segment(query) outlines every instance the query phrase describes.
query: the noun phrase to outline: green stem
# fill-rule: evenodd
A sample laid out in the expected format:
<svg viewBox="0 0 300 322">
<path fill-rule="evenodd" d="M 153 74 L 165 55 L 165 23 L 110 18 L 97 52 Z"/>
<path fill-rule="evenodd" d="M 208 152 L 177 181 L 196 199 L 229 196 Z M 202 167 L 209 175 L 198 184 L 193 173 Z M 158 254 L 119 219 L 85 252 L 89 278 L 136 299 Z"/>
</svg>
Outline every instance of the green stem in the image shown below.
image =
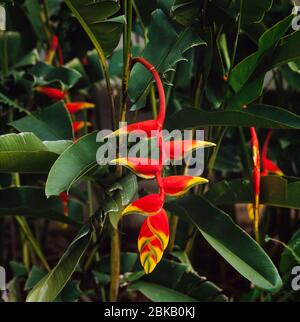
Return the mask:
<svg viewBox="0 0 300 322">
<path fill-rule="evenodd" d="M 221 133 L 220 133 L 218 141 L 214 150 L 209 160 L 208 165 L 208 169 L 209 177 L 213 169 L 218 153 L 224 137 L 226 132 L 228 128 L 229 127 L 224 127 L 223 129 L 222 127 Z"/>
<path fill-rule="evenodd" d="M 141 17 L 141 15 L 135 3 L 135 0 L 132 0 L 133 7 L 136 13 L 136 15 L 138 18 L 140 24 L 143 31 L 145 44 L 147 44 L 148 40 L 146 28 L 144 23 Z"/>
<path fill-rule="evenodd" d="M 236 56 L 237 49 L 239 36 L 241 27 L 242 10 L 243 0 L 240 0 L 240 9 L 238 17 L 238 23 L 236 35 L 234 44 L 233 53 L 231 58 L 231 62 L 230 67 L 228 74 L 228 80 L 230 79 L 230 75 L 234 65 Z M 212 170 L 215 163 L 218 152 L 219 152 L 220 146 L 222 142 L 228 127 L 224 127 L 221 131 L 221 133 L 219 137 L 218 143 L 209 161 L 208 169 L 210 174 Z M 225 92 L 226 92 L 229 86 L 229 80 L 227 83 Z M 221 107 L 222 108 L 224 108 L 225 102 L 225 98 Z"/>
<path fill-rule="evenodd" d="M 32 233 L 29 227 L 25 218 L 21 216 L 16 216 L 16 219 L 20 227 L 26 238 L 29 242 L 31 245 L 32 249 L 33 249 L 43 265 L 48 272 L 51 270 L 43 253 L 41 249 L 39 244 Z M 16 187 L 20 187 L 21 186 L 19 173 L 15 173 L 15 183 Z"/>
<path fill-rule="evenodd" d="M 124 122 L 126 118 L 126 104 L 128 88 L 128 84 L 130 71 L 131 47 L 131 43 L 132 21 L 132 0 L 124 0 L 124 8 L 126 20 L 126 23 L 124 27 L 123 48 L 123 69 L 122 86 L 122 90 L 120 100 L 120 122 Z"/>
<path fill-rule="evenodd" d="M 113 227 L 111 227 L 111 244 L 110 265 L 111 269 L 110 274 L 111 278 L 110 289 L 110 294 L 109 298 L 110 302 L 116 302 L 118 298 L 119 288 L 120 263 L 120 243 L 119 232 Z"/>
<path fill-rule="evenodd" d="M 155 89 L 155 85 L 152 85 L 151 88 L 150 92 L 150 96 L 152 112 L 153 119 L 156 119 L 157 117 L 157 107 L 156 102 Z"/>
<path fill-rule="evenodd" d="M 97 40 L 95 36 L 91 31 L 86 23 L 79 13 L 72 4 L 70 0 L 65 0 L 65 2 L 69 8 L 73 13 L 87 34 L 92 42 L 98 54 L 100 61 L 102 70 L 105 80 L 108 94 L 110 102 L 114 130 L 115 129 L 117 128 L 116 115 L 114 100 L 112 87 L 110 81 L 108 66 L 104 52 L 102 48 Z"/>
</svg>

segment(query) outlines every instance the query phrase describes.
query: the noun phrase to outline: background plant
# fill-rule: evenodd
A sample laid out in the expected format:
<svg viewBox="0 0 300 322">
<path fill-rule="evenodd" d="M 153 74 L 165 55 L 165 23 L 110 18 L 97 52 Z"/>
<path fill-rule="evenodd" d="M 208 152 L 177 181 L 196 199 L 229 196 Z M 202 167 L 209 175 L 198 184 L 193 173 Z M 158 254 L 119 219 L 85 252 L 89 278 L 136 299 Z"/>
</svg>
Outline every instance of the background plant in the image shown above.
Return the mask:
<svg viewBox="0 0 300 322">
<path fill-rule="evenodd" d="M 293 2 L 276 0 L 203 0 L 199 1 L 171 0 L 126 0 L 122 1 L 50 0 L 26 1 L 5 1 L 7 30 L 0 33 L 0 173 L 0 264 L 8 268 L 10 280 L 7 291 L 1 296 L 4 301 L 97 301 L 115 300 L 222 301 L 234 300 L 253 301 L 298 301 L 299 295 L 290 288 L 291 268 L 299 263 L 299 157 L 298 152 L 300 64 L 300 31 L 291 30 Z M 138 259 L 136 241 L 141 224 L 140 217 L 131 216 L 118 222 L 123 209 L 133 200 L 152 192 L 155 186 L 139 180 L 139 190 L 136 175 L 118 167 L 97 165 L 95 157 L 99 147 L 94 130 L 108 128 L 117 129 L 118 120 L 131 122 L 157 117 L 158 96 L 150 73 L 138 64 L 131 69 L 130 58 L 141 56 L 154 65 L 164 83 L 167 111 L 165 127 L 169 129 L 205 129 L 206 139 L 217 144 L 216 148 L 205 150 L 205 177 L 209 177 L 209 183 L 195 188 L 185 196 L 166 202 L 170 225 L 170 241 L 164 257 L 152 274 L 145 276 Z M 268 159 L 275 161 L 285 176 L 270 173 L 261 177 L 259 245 L 249 236 L 254 234 L 246 206 L 253 202 L 251 149 L 249 127 L 255 127 L 261 150 L 269 129 L 273 129 L 273 136 L 269 144 Z M 185 166 L 164 168 L 164 175 L 185 174 Z M 75 115 L 70 109 L 70 102 L 89 102 L 89 110 L 80 105 Z M 60 100 L 41 89 L 54 88 L 62 95 Z"/>
</svg>

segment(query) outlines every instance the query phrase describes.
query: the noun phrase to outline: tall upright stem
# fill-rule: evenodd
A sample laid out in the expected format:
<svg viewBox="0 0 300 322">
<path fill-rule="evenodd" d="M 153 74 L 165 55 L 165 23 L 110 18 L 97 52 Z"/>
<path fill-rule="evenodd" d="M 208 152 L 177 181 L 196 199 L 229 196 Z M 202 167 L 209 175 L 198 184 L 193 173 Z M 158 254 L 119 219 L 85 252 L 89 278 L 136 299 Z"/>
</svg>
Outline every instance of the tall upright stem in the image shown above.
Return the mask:
<svg viewBox="0 0 300 322">
<path fill-rule="evenodd" d="M 126 104 L 128 88 L 128 83 L 130 71 L 131 49 L 131 42 L 132 20 L 132 0 L 124 0 L 124 10 L 126 19 L 126 23 L 124 27 L 123 42 L 123 67 L 122 88 L 120 100 L 120 105 L 119 118 L 121 122 L 125 122 L 126 118 Z M 111 227 L 111 256 L 110 275 L 111 279 L 110 288 L 110 294 L 109 298 L 111 302 L 117 301 L 119 289 L 120 262 L 120 239 L 119 232 L 113 227 Z M 121 172 L 121 167 L 119 171 Z"/>
<path fill-rule="evenodd" d="M 123 48 L 123 70 L 122 85 L 122 89 L 120 101 L 120 116 L 119 118 L 121 122 L 124 122 L 126 118 L 126 104 L 128 88 L 128 84 L 130 71 L 131 47 L 131 42 L 132 20 L 132 0 L 124 0 L 124 10 L 126 19 L 126 23 L 124 27 Z"/>
</svg>

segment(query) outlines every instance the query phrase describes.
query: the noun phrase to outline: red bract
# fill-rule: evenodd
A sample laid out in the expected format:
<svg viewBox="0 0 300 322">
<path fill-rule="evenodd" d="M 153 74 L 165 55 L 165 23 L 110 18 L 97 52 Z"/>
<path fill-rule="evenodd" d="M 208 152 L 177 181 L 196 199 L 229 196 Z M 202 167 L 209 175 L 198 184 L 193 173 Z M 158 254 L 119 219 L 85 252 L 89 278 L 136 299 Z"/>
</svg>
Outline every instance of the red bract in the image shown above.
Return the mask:
<svg viewBox="0 0 300 322">
<path fill-rule="evenodd" d="M 146 179 L 150 179 L 154 178 L 156 174 L 162 170 L 162 165 L 158 163 L 158 160 L 154 160 L 146 158 L 136 158 L 130 157 L 128 158 L 120 158 L 110 161 L 111 164 L 115 164 L 122 165 L 128 168 L 140 177 Z"/>
<path fill-rule="evenodd" d="M 58 60 L 60 65 L 63 65 L 63 56 L 61 47 L 59 43 L 58 37 L 55 35 L 54 35 L 51 40 L 50 45 L 48 51 L 46 55 L 45 62 L 49 64 L 51 64 L 56 53 L 57 51 L 58 55 Z"/>
<path fill-rule="evenodd" d="M 92 123 L 88 122 L 80 121 L 76 121 L 72 123 L 74 133 L 77 133 L 78 132 L 86 126 L 88 126 L 88 127 L 92 125 Z"/>
<path fill-rule="evenodd" d="M 194 150 L 201 148 L 215 146 L 215 144 L 210 142 L 203 141 L 197 140 L 176 140 L 172 141 L 168 141 L 164 142 L 165 156 L 167 158 L 173 160 L 178 160 L 183 159 L 183 157 L 187 154 L 188 154 Z"/>
<path fill-rule="evenodd" d="M 160 194 L 151 194 L 146 196 L 145 196 L 135 201 L 130 204 L 123 210 L 122 215 L 126 215 L 134 213 L 150 216 L 155 215 L 160 212 L 163 206 L 164 200 L 164 196 Z"/>
<path fill-rule="evenodd" d="M 165 194 L 169 196 L 180 196 L 187 192 L 189 189 L 199 184 L 203 184 L 208 182 L 208 180 L 204 178 L 199 177 L 187 176 L 169 176 L 162 179 Z"/>
<path fill-rule="evenodd" d="M 163 208 L 159 213 L 153 216 L 146 218 L 143 223 L 139 234 L 138 241 L 138 249 L 140 253 L 140 259 L 141 263 L 145 270 L 147 274 L 151 273 L 157 264 L 161 259 L 164 251 L 167 246 L 169 239 L 169 231 L 168 218 L 166 213 Z"/>
<path fill-rule="evenodd" d="M 71 115 L 77 112 L 85 109 L 94 108 L 95 106 L 95 104 L 87 102 L 70 102 L 66 103 L 66 105 L 67 108 Z"/>
<path fill-rule="evenodd" d="M 119 158 L 111 161 L 112 164 L 124 165 L 141 177 L 147 179 L 156 178 L 157 184 L 159 188 L 159 194 L 151 194 L 141 198 L 131 203 L 123 210 L 122 215 L 136 213 L 148 216 L 144 222 L 141 228 L 138 240 L 138 248 L 140 252 L 141 263 L 146 273 L 150 273 L 161 259 L 164 251 L 168 243 L 169 235 L 168 218 L 163 206 L 165 199 L 165 195 L 174 196 L 179 196 L 183 194 L 194 185 L 207 182 L 206 179 L 188 176 L 173 176 L 162 178 L 162 171 L 165 158 L 172 159 L 182 159 L 186 153 L 198 148 L 212 146 L 215 144 L 209 142 L 193 140 L 174 141 L 164 142 L 162 135 L 162 130 L 165 117 L 165 95 L 163 86 L 158 74 L 154 67 L 143 58 L 134 58 L 131 65 L 135 63 L 141 63 L 150 71 L 155 79 L 159 96 L 160 106 L 159 112 L 156 119 L 132 124 L 117 130 L 111 135 L 119 135 L 132 133 L 145 135 L 148 138 L 156 138 L 159 151 L 159 160 L 154 160 L 146 158 Z"/>
<path fill-rule="evenodd" d="M 272 134 L 272 130 L 269 130 L 267 135 L 265 141 L 262 152 L 262 166 L 263 170 L 261 174 L 263 176 L 265 176 L 269 174 L 269 173 L 273 173 L 282 176 L 283 174 L 282 170 L 277 166 L 274 162 L 267 158 L 267 153 L 269 144 Z"/>
<path fill-rule="evenodd" d="M 40 86 L 36 88 L 37 93 L 38 92 L 46 95 L 53 100 L 58 101 L 64 99 L 66 95 L 66 91 L 62 91 L 62 90 L 50 87 L 42 86 Z"/>
</svg>

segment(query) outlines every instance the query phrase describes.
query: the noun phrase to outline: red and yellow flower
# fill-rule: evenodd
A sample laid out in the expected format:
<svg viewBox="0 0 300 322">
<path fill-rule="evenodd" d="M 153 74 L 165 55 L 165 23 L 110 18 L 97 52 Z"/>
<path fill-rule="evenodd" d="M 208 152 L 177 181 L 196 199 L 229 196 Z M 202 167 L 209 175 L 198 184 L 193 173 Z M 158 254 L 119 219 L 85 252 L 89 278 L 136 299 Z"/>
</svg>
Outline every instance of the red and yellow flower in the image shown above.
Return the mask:
<svg viewBox="0 0 300 322">
<path fill-rule="evenodd" d="M 62 100 L 66 97 L 67 92 L 56 88 L 45 86 L 40 86 L 35 89 L 38 92 L 43 94 L 47 96 L 53 100 L 57 101 Z"/>
<path fill-rule="evenodd" d="M 206 179 L 198 177 L 186 176 L 176 176 L 162 177 L 163 164 L 165 159 L 182 159 L 186 154 L 201 147 L 215 146 L 209 142 L 193 140 L 186 140 L 164 141 L 162 134 L 162 130 L 165 117 L 165 95 L 163 86 L 160 78 L 157 72 L 153 66 L 143 58 L 133 58 L 131 66 L 136 63 L 141 63 L 151 72 L 156 82 L 159 98 L 160 106 L 158 115 L 156 119 L 135 123 L 119 129 L 112 134 L 116 136 L 133 133 L 137 134 L 141 133 L 146 135 L 147 138 L 156 138 L 159 150 L 159 160 L 154 160 L 146 158 L 119 158 L 111 161 L 111 163 L 125 166 L 144 179 L 150 179 L 155 178 L 159 189 L 159 193 L 147 195 L 132 202 L 123 210 L 122 216 L 135 213 L 147 216 L 142 225 L 138 239 L 138 249 L 140 253 L 140 261 L 146 273 L 151 273 L 161 259 L 168 243 L 169 235 L 168 217 L 163 207 L 165 200 L 165 196 L 171 196 L 176 197 L 185 193 L 191 188 L 196 185 L 206 183 Z"/>
<path fill-rule="evenodd" d="M 66 103 L 66 107 L 71 115 L 78 112 L 82 110 L 94 108 L 95 106 L 95 104 L 88 102 L 68 102 Z"/>
</svg>

